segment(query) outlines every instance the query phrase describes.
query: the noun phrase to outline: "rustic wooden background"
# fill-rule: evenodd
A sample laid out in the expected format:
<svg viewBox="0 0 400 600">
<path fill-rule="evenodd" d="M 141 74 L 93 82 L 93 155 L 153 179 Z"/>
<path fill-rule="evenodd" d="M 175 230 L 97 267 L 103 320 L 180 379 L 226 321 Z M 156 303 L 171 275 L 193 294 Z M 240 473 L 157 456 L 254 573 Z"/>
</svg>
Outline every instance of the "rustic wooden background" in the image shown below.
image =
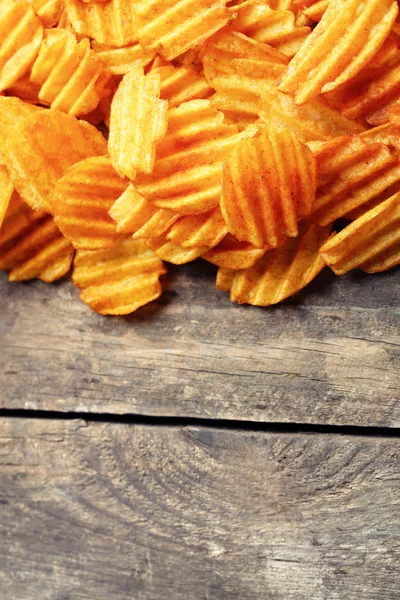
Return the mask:
<svg viewBox="0 0 400 600">
<path fill-rule="evenodd" d="M 171 270 L 165 280 L 166 293 L 158 302 L 127 318 L 105 318 L 94 314 L 77 299 L 77 292 L 67 280 L 51 286 L 42 283 L 8 284 L 3 273 L 0 278 L 0 598 L 7 600 L 307 600 L 399 600 L 400 583 L 400 383 L 399 270 L 372 278 L 357 272 L 339 279 L 324 271 L 306 292 L 273 310 L 231 305 L 226 295 L 214 289 L 215 267 L 201 262 Z"/>
</svg>

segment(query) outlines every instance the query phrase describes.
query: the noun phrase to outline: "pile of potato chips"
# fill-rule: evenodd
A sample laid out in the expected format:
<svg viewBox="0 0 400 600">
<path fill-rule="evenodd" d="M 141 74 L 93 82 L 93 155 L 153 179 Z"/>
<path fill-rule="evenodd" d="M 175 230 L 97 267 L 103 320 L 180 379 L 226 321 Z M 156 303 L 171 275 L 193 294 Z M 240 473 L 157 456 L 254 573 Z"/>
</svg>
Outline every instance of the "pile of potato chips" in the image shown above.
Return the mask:
<svg viewBox="0 0 400 600">
<path fill-rule="evenodd" d="M 400 24 L 397 0 L 0 0 L 0 269 L 8 270 L 10 282 L 38 278 L 49 283 L 70 273 L 83 301 L 100 314 L 128 314 L 161 295 L 160 276 L 166 272 L 164 261 L 180 265 L 201 258 L 218 266 L 217 287 L 230 293 L 232 301 L 263 306 L 278 303 L 306 286 L 327 264 L 338 276 L 358 267 L 371 274 L 396 266 L 400 259 Z"/>
</svg>

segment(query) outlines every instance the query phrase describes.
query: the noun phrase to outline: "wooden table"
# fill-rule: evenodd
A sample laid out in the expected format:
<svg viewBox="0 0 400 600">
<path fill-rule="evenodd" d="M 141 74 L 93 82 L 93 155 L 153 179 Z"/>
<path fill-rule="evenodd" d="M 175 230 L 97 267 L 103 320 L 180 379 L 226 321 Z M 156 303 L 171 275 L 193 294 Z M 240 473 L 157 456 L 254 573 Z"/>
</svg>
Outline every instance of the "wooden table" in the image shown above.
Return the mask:
<svg viewBox="0 0 400 600">
<path fill-rule="evenodd" d="M 94 314 L 77 299 L 77 292 L 68 281 L 50 286 L 37 281 L 27 284 L 8 284 L 3 273 L 0 277 L 0 409 L 0 598 L 7 600 L 256 600 L 399 600 L 400 586 L 400 483 L 399 270 L 373 277 L 357 272 L 338 279 L 325 270 L 306 292 L 277 308 L 265 309 L 231 305 L 226 295 L 214 289 L 215 268 L 202 262 L 170 270 L 162 299 L 126 318 L 105 318 Z"/>
</svg>

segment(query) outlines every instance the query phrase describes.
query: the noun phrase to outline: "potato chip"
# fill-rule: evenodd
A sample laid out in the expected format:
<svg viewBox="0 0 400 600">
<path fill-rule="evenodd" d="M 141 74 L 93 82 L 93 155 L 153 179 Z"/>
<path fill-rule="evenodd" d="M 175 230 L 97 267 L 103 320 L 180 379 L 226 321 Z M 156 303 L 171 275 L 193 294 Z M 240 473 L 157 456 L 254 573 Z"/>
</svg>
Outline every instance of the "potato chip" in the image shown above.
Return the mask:
<svg viewBox="0 0 400 600">
<path fill-rule="evenodd" d="M 115 75 L 124 75 L 130 70 L 136 67 L 144 67 L 150 63 L 156 57 L 156 51 L 143 49 L 138 43 L 133 44 L 120 48 L 116 48 L 92 41 L 92 48 L 100 59 L 110 74 Z"/>
<path fill-rule="evenodd" d="M 179 0 L 141 0 L 136 4 L 137 26 L 139 33 L 139 41 L 144 48 L 151 48 L 157 50 L 166 60 L 172 60 L 186 51 L 203 42 L 213 34 L 227 24 L 232 16 L 226 6 L 227 0 Z"/>
<path fill-rule="evenodd" d="M 318 186 L 317 195 L 311 220 L 321 225 L 326 225 L 360 207 L 376 198 L 400 181 L 400 165 L 398 151 L 389 140 L 395 141 L 396 131 L 391 137 L 386 128 L 378 131 L 370 130 L 358 136 L 346 136 L 324 143 L 316 153 L 318 169 Z"/>
<path fill-rule="evenodd" d="M 235 271 L 233 276 L 223 268 L 219 270 L 217 278 L 217 287 L 226 291 L 230 288 L 230 297 L 232 302 L 245 303 L 260 306 L 267 306 L 275 304 L 293 295 L 302 289 L 315 278 L 325 265 L 319 254 L 319 250 L 329 237 L 330 233 L 330 227 L 322 228 L 316 225 L 302 224 L 299 237 L 287 240 L 282 248 L 270 250 L 251 268 Z"/>
<path fill-rule="evenodd" d="M 271 247 L 257 248 L 246 242 L 242 242 L 229 233 L 228 233 L 216 247 L 212 248 L 202 255 L 202 258 L 213 264 L 228 270 L 236 270 L 249 268 L 255 264 L 265 253 Z"/>
<path fill-rule="evenodd" d="M 147 247 L 152 249 L 157 255 L 161 259 L 176 265 L 186 264 L 186 263 L 191 262 L 200 257 L 207 249 L 207 247 L 199 247 L 183 248 L 166 239 L 165 234 L 157 238 L 150 238 L 145 240 Z"/>
<path fill-rule="evenodd" d="M 24 102 L 18 98 L 10 97 L 4 97 L 0 96 L 0 162 L 4 162 L 4 155 L 7 138 L 10 133 L 21 120 L 26 118 L 43 110 L 39 107 L 33 106 Z"/>
<path fill-rule="evenodd" d="M 101 314 L 120 315 L 128 314 L 159 297 L 162 291 L 159 279 L 166 271 L 162 262 L 151 249 L 147 248 L 143 241 L 121 238 L 110 248 L 105 250 L 89 251 L 80 250 L 76 253 L 72 281 L 81 290 L 80 297 L 82 301 L 86 303 L 95 311 Z"/>
<path fill-rule="evenodd" d="M 168 104 L 169 108 L 177 107 L 184 102 L 196 99 L 206 99 L 213 95 L 214 91 L 207 83 L 204 77 L 193 69 L 182 67 L 175 67 L 171 64 L 155 69 L 152 71 L 159 74 L 161 83 L 160 92 L 161 99 L 168 100 Z"/>
<path fill-rule="evenodd" d="M 314 21 L 320 21 L 322 17 L 326 11 L 328 7 L 330 0 L 295 0 L 297 5 L 302 9 L 305 15 Z"/>
<path fill-rule="evenodd" d="M 142 67 L 137 67 L 125 75 L 115 95 L 111 106 L 110 125 L 110 131 L 108 147 L 112 162 L 114 167 L 121 176 L 126 176 L 131 179 L 135 178 L 137 170 L 149 174 L 153 168 L 155 157 L 155 143 L 164 136 L 167 128 L 167 118 L 168 102 L 159 99 L 160 91 L 160 78 L 158 74 L 153 72 L 145 76 Z"/>
<path fill-rule="evenodd" d="M 14 84 L 7 89 L 7 93 L 9 96 L 16 97 L 25 102 L 32 104 L 39 104 L 41 103 L 39 98 L 40 86 L 30 81 L 29 74 L 20 79 Z"/>
<path fill-rule="evenodd" d="M 191 48 L 175 58 L 173 62 L 174 66 L 187 68 L 195 71 L 202 74 L 203 68 L 201 57 L 201 52 L 202 46 L 200 45 L 194 48 Z"/>
<path fill-rule="evenodd" d="M 287 74 L 283 79 L 280 89 L 293 95 L 297 103 L 301 104 L 315 97 L 320 93 L 329 92 L 358 74 L 379 50 L 389 34 L 398 13 L 398 4 L 393 0 L 349 0 L 345 3 L 340 0 L 331 0 L 324 15 L 290 63 Z"/>
<path fill-rule="evenodd" d="M 43 36 L 43 26 L 39 18 L 35 13 L 28 2 L 9 0 L 0 0 L 0 92 L 11 86 L 28 72 L 38 53 Z"/>
<path fill-rule="evenodd" d="M 231 148 L 250 133 L 246 131 L 239 133 L 236 126 L 224 124 L 224 115 L 212 108 L 208 100 L 195 100 L 181 104 L 178 108 L 171 108 L 168 113 L 168 130 L 166 135 L 157 145 L 155 166 L 151 174 L 138 174 L 135 183 L 135 187 L 140 195 L 157 207 L 169 209 L 184 214 L 189 214 L 210 211 L 219 205 L 222 186 L 222 162 Z"/>
<path fill-rule="evenodd" d="M 51 207 L 55 222 L 61 231 L 70 241 L 76 249 L 82 249 L 95 250 L 111 246 L 118 236 L 115 223 L 107 213 L 126 188 L 128 184 L 127 180 L 122 180 L 114 170 L 108 157 L 91 157 L 70 167 L 56 185 L 51 198 Z"/>
<path fill-rule="evenodd" d="M 277 49 L 290 58 L 294 56 L 299 48 L 311 31 L 311 27 L 297 27 L 295 23 L 295 14 L 289 10 L 273 10 L 266 4 L 264 0 L 247 0 L 240 4 L 231 8 L 232 14 L 235 18 L 231 28 L 259 42 L 265 42 Z"/>
<path fill-rule="evenodd" d="M 166 209 L 160 209 L 155 207 L 141 196 L 137 191 L 132 183 L 128 187 L 114 203 L 109 211 L 109 215 L 117 224 L 117 231 L 120 233 L 132 233 L 133 239 L 138 239 L 152 237 L 159 237 L 180 217 L 179 213 Z"/>
<path fill-rule="evenodd" d="M 9 270 L 9 281 L 19 281 L 37 278 L 50 282 L 60 278 L 69 271 L 72 261 L 74 250 L 69 242 L 62 235 L 56 226 L 52 217 L 41 211 L 32 211 L 21 199 L 18 194 L 14 193 L 5 216 L 3 227 L 0 233 L 0 269 Z"/>
<path fill-rule="evenodd" d="M 316 190 L 316 163 L 313 155 L 309 148 L 299 140 L 295 134 L 289 130 L 278 130 L 271 127 L 262 127 L 254 137 L 242 140 L 232 151 L 224 164 L 223 190 L 221 200 L 221 210 L 230 232 L 239 240 L 250 243 L 259 248 L 269 245 L 275 247 L 283 244 L 287 235 L 295 238 L 298 234 L 298 219 L 308 215 L 312 211 Z"/>
<path fill-rule="evenodd" d="M 323 259 L 337 275 L 342 275 L 355 268 L 359 267 L 370 273 L 382 271 L 399 264 L 400 260 L 400 194 L 399 192 L 375 208 L 367 212 L 329 240 L 321 249 L 320 253 Z"/>
<path fill-rule="evenodd" d="M 89 40 L 85 39 L 78 43 L 72 33 L 62 29 L 51 29 L 46 31 L 38 56 L 32 68 L 30 80 L 40 86 L 39 97 L 41 103 L 66 113 L 76 116 L 85 115 L 97 107 L 104 93 L 104 89 L 107 82 L 107 75 L 102 62 L 91 49 Z"/>
<path fill-rule="evenodd" d="M 189 248 L 205 246 L 211 248 L 215 246 L 225 237 L 228 232 L 227 227 L 221 213 L 219 206 L 212 211 L 197 215 L 191 215 L 183 216 L 173 224 L 166 235 L 166 239 L 183 248 Z"/>
<path fill-rule="evenodd" d="M 39 17 L 42 23 L 45 28 L 49 28 L 53 27 L 58 24 L 64 9 L 64 4 L 63 0 L 28 0 L 32 6 L 32 7 L 35 12 Z"/>
<path fill-rule="evenodd" d="M 273 90 L 268 93 L 259 105 L 259 115 L 265 124 L 280 129 L 289 129 L 295 133 L 302 142 L 316 141 L 326 141 L 344 135 L 352 133 L 360 133 L 366 128 L 361 125 L 344 117 L 339 111 L 332 108 L 326 103 L 322 97 L 309 102 L 300 106 L 296 104 L 291 97 L 277 90 Z"/>
<path fill-rule="evenodd" d="M 85 4 L 78 0 L 64 0 L 68 18 L 76 32 L 93 39 L 102 44 L 114 47 L 122 47 L 127 46 L 137 41 L 136 19 L 135 14 L 136 4 L 130 0 L 110 0 L 106 2 L 96 2 Z"/>
<path fill-rule="evenodd" d="M 0 230 L 12 196 L 14 191 L 14 188 L 11 182 L 11 180 L 7 169 L 4 164 L 0 164 Z"/>
<path fill-rule="evenodd" d="M 71 116 L 58 111 L 48 110 L 42 110 L 19 122 L 10 133 L 7 140 L 5 161 L 15 188 L 27 204 L 35 210 L 50 210 L 50 198 L 58 179 L 62 177 L 67 169 L 74 164 L 91 156 L 100 156 L 107 153 L 107 144 L 101 133 L 92 126 Z"/>
</svg>

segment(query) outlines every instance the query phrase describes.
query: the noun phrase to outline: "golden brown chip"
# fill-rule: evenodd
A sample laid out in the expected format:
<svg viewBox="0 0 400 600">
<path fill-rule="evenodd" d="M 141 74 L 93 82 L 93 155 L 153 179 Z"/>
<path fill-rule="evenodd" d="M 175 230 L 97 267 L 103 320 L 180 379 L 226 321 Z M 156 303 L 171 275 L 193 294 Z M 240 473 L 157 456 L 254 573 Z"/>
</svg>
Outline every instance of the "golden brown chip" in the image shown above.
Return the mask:
<svg viewBox="0 0 400 600">
<path fill-rule="evenodd" d="M 112 247 L 105 250 L 85 251 L 81 250 L 76 253 L 72 279 L 75 285 L 81 290 L 80 297 L 82 301 L 86 303 L 95 311 L 101 314 L 123 315 L 133 312 L 142 306 L 156 299 L 161 295 L 162 291 L 159 279 L 166 271 L 162 262 L 151 249 L 147 248 L 143 241 L 121 238 Z"/>
<path fill-rule="evenodd" d="M 204 77 L 196 71 L 192 69 L 184 67 L 175 67 L 171 64 L 156 69 L 153 69 L 154 72 L 159 74 L 161 83 L 160 92 L 160 97 L 168 101 L 169 108 L 177 107 L 184 102 L 196 99 L 206 99 L 213 95 L 213 89 L 207 83 Z"/>
<path fill-rule="evenodd" d="M 0 0 L 0 92 L 11 86 L 28 72 L 37 55 L 43 36 L 43 26 L 40 20 L 28 2 L 9 0 Z"/>
<path fill-rule="evenodd" d="M 58 111 L 48 110 L 42 110 L 19 122 L 10 133 L 7 140 L 5 161 L 15 188 L 27 204 L 36 210 L 50 210 L 50 198 L 58 179 L 62 177 L 67 169 L 74 164 L 91 156 L 100 156 L 107 153 L 107 144 L 100 132 L 84 121 L 79 121 L 74 117 Z"/>
<path fill-rule="evenodd" d="M 128 185 L 127 181 L 120 178 L 113 168 L 108 157 L 91 157 L 70 167 L 56 185 L 51 198 L 51 209 L 56 223 L 60 230 L 70 241 L 76 249 L 82 249 L 95 250 L 111 246 L 118 236 L 115 223 L 111 218 L 108 213 L 113 204 L 120 196 Z"/>
<path fill-rule="evenodd" d="M 40 90 L 40 86 L 30 81 L 28 74 L 20 79 L 14 84 L 7 89 L 8 96 L 18 98 L 23 101 L 32 104 L 40 104 L 39 94 Z"/>
<path fill-rule="evenodd" d="M 228 270 L 236 270 L 249 268 L 255 264 L 257 260 L 261 258 L 270 247 L 260 248 L 256 248 L 251 244 L 237 240 L 238 239 L 228 233 L 216 247 L 212 248 L 202 255 L 202 258 L 213 264 Z"/>
<path fill-rule="evenodd" d="M 41 211 L 32 211 L 21 199 L 15 192 L 11 198 L 0 235 L 0 269 L 9 271 L 9 281 L 18 281 L 39 278 L 45 281 L 50 282 L 60 278 L 69 271 L 72 261 L 74 250 L 70 243 L 62 235 L 56 226 L 52 217 Z"/>
<path fill-rule="evenodd" d="M 295 134 L 289 130 L 278 130 L 271 127 L 262 127 L 253 138 L 243 139 L 232 151 L 224 164 L 223 188 L 221 202 L 221 210 L 230 232 L 239 240 L 250 243 L 259 248 L 269 245 L 275 247 L 283 244 L 286 236 L 294 237 L 298 236 L 298 219 L 310 214 L 315 199 L 316 185 L 316 163 L 313 155 L 309 148 L 299 140 Z"/>
<path fill-rule="evenodd" d="M 315 97 L 320 93 L 329 92 L 358 74 L 379 50 L 388 36 L 398 13 L 398 4 L 393 0 L 349 0 L 345 3 L 341 0 L 331 0 L 321 20 L 305 41 L 291 62 L 287 73 L 279 89 L 293 95 L 297 103 L 301 104 Z"/>
<path fill-rule="evenodd" d="M 304 14 L 308 17 L 314 21 L 320 21 L 326 10 L 329 4 L 329 0 L 295 0 L 297 5 L 302 9 Z"/>
<path fill-rule="evenodd" d="M 60 29 L 46 30 L 39 54 L 32 68 L 30 80 L 40 87 L 39 98 L 41 103 L 50 107 L 75 116 L 85 115 L 96 108 L 105 92 L 104 90 L 108 76 L 101 59 L 91 50 L 89 40 L 85 39 L 78 43 L 71 32 Z"/>
<path fill-rule="evenodd" d="M 32 7 L 35 12 L 39 17 L 44 27 L 49 28 L 53 27 L 58 24 L 64 9 L 64 0 L 28 0 L 32 6 Z"/>
<path fill-rule="evenodd" d="M 142 67 L 137 67 L 126 74 L 116 92 L 111 106 L 110 129 L 108 148 L 112 163 L 118 174 L 135 180 L 136 172 L 151 173 L 154 165 L 156 142 L 165 135 L 167 128 L 167 118 L 168 102 L 160 99 L 160 76 L 155 72 L 144 75 Z"/>
<path fill-rule="evenodd" d="M 166 235 L 166 239 L 183 248 L 189 248 L 205 246 L 211 248 L 215 246 L 225 237 L 228 232 L 227 227 L 223 218 L 219 206 L 212 211 L 197 215 L 191 215 L 183 216 L 173 224 Z"/>
<path fill-rule="evenodd" d="M 92 48 L 103 63 L 108 72 L 113 75 L 124 75 L 130 70 L 137 67 L 144 67 L 150 63 L 156 55 L 156 51 L 143 49 L 138 42 L 121 48 L 116 48 L 92 41 Z"/>
<path fill-rule="evenodd" d="M 123 47 L 131 44 L 137 41 L 137 34 L 135 13 L 136 3 L 131 0 L 110 0 L 107 2 L 96 2 L 85 4 L 78 0 L 64 0 L 68 18 L 76 32 L 93 39 L 100 43 L 115 47 Z"/>
<path fill-rule="evenodd" d="M 14 189 L 7 169 L 4 164 L 0 164 L 0 231 L 7 210 L 12 196 L 14 191 Z"/>
<path fill-rule="evenodd" d="M 231 301 L 261 306 L 267 306 L 275 304 L 293 295 L 302 289 L 315 278 L 325 265 L 319 254 L 319 250 L 330 235 L 330 227 L 322 228 L 316 225 L 302 224 L 299 237 L 287 240 L 284 247 L 267 251 L 262 258 L 258 260 L 254 266 L 246 269 L 232 272 L 223 268 L 219 269 L 217 279 L 217 288 L 230 292 Z"/>
<path fill-rule="evenodd" d="M 323 259 L 337 275 L 342 275 L 355 268 L 361 268 L 370 273 L 384 271 L 400 263 L 400 193 L 397 193 L 353 222 L 340 232 L 334 236 L 322 247 L 320 252 Z"/>
<path fill-rule="evenodd" d="M 43 109 L 24 102 L 18 98 L 12 97 L 6 97 L 0 96 L 0 162 L 4 162 L 4 155 L 7 138 L 10 133 L 19 122 L 19 121 L 39 112 Z"/>
<path fill-rule="evenodd" d="M 171 60 L 188 50 L 202 43 L 214 33 L 226 25 L 231 17 L 230 13 L 226 6 L 227 0 L 181 0 L 177 4 L 176 0 L 141 0 L 136 4 L 137 20 L 137 26 L 139 33 L 139 41 L 144 48 L 151 48 L 157 50 L 166 60 Z"/>
<path fill-rule="evenodd" d="M 157 255 L 161 259 L 176 265 L 186 264 L 200 257 L 207 249 L 207 247 L 199 247 L 183 248 L 166 239 L 165 234 L 157 238 L 150 238 L 145 240 L 147 247 L 152 249 Z"/>
</svg>

